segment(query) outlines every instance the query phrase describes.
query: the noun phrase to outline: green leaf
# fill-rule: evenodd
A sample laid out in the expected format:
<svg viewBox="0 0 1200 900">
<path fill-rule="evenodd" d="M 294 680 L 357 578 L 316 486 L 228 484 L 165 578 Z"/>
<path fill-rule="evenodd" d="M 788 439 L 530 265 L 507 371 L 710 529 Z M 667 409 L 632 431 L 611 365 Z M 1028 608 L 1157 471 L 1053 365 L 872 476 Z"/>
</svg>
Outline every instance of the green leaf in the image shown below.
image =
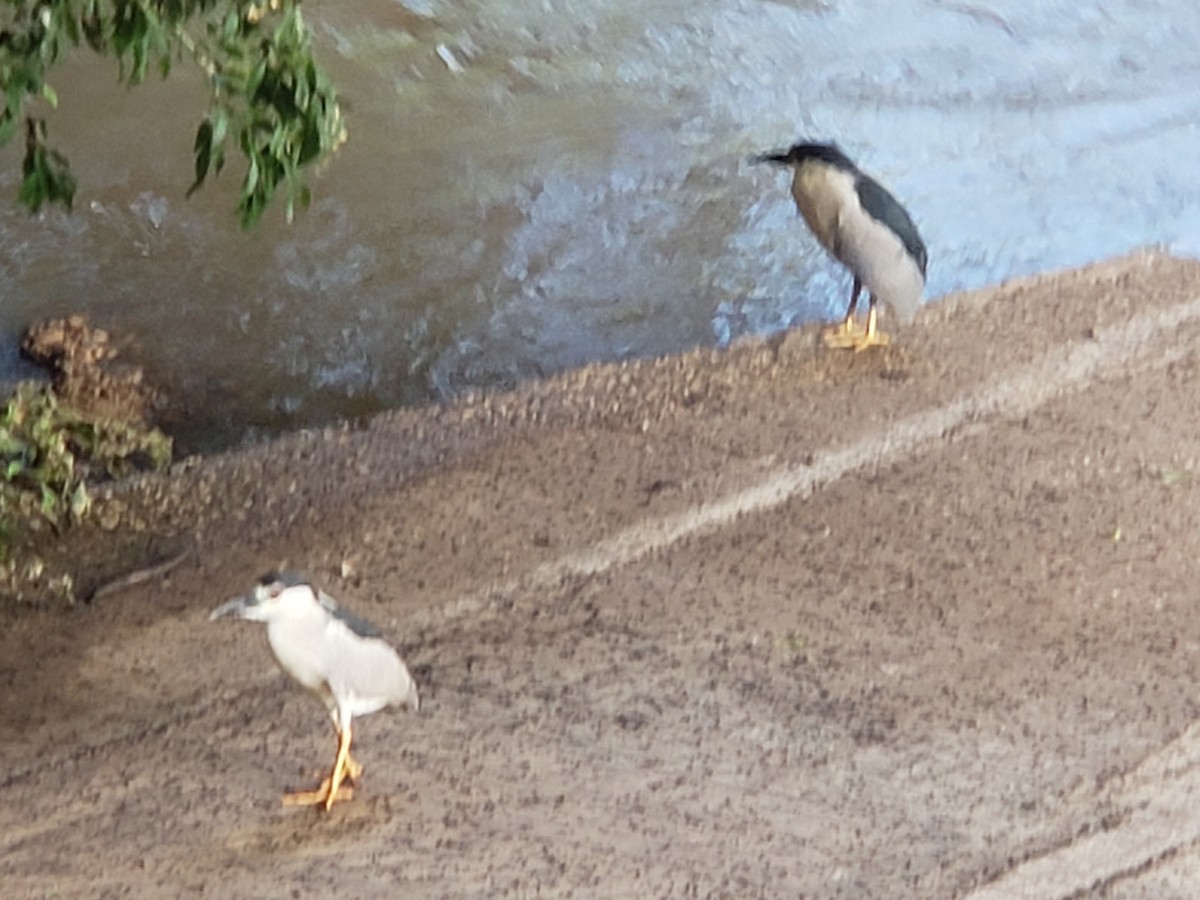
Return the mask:
<svg viewBox="0 0 1200 900">
<path fill-rule="evenodd" d="M 195 180 L 186 193 L 189 198 L 205 181 L 211 164 L 213 139 L 213 126 L 210 119 L 205 119 L 198 128 L 193 147 L 195 159 L 194 166 Z"/>
<path fill-rule="evenodd" d="M 70 510 L 73 520 L 78 521 L 82 521 L 90 509 L 92 501 L 89 493 L 85 484 L 81 482 L 76 485 L 74 492 L 71 495 Z"/>
<path fill-rule="evenodd" d="M 248 169 L 242 191 L 246 194 L 251 194 L 255 192 L 259 183 L 259 164 L 257 154 L 250 156 Z"/>
<path fill-rule="evenodd" d="M 211 143 L 218 147 L 223 145 L 227 135 L 229 120 L 227 113 L 222 109 L 217 109 L 211 117 L 212 125 L 212 132 Z"/>
<path fill-rule="evenodd" d="M 227 43 L 234 43 L 238 36 L 241 26 L 241 17 L 238 10 L 232 9 L 224 16 L 223 25 L 222 40 Z"/>
<path fill-rule="evenodd" d="M 47 200 L 71 208 L 76 188 L 76 183 L 65 157 L 57 151 L 47 147 L 44 142 L 44 124 L 38 120 L 28 120 L 26 150 L 23 166 L 23 178 L 18 198 L 32 211 L 36 213 Z"/>
<path fill-rule="evenodd" d="M 49 485 L 42 483 L 41 489 L 40 511 L 44 517 L 53 523 L 57 524 L 58 519 L 57 515 L 58 501 L 58 497 Z"/>
</svg>

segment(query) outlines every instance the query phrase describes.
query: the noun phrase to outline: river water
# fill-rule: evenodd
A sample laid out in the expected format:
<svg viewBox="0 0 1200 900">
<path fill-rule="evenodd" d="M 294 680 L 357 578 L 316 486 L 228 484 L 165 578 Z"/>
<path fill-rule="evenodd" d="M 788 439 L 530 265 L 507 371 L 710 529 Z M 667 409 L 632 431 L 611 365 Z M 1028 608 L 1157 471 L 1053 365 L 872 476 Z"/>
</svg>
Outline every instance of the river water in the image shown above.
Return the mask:
<svg viewBox="0 0 1200 900">
<path fill-rule="evenodd" d="M 165 83 L 120 89 L 111 64 L 81 52 L 54 81 L 62 102 L 50 129 L 74 163 L 81 185 L 75 211 L 29 216 L 16 207 L 17 147 L 0 152 L 0 379 L 20 372 L 14 338 L 32 319 L 78 311 L 127 339 L 128 351 L 171 396 L 184 449 L 210 449 L 394 406 L 445 399 L 471 386 L 499 386 L 591 361 L 658 355 L 839 314 L 849 282 L 808 237 L 791 204 L 786 174 L 747 163 L 748 155 L 805 137 L 834 139 L 909 206 L 931 250 L 928 298 L 1047 269 L 1078 265 L 1152 243 L 1189 255 L 1199 251 L 1200 8 L 1191 0 L 968 2 L 849 0 L 607 0 L 311 0 L 303 7 L 346 102 L 351 141 L 314 181 L 315 205 L 287 227 L 278 208 L 249 236 L 234 222 L 234 171 L 189 200 L 191 138 L 204 106 L 203 85 L 183 68 Z"/>
</svg>

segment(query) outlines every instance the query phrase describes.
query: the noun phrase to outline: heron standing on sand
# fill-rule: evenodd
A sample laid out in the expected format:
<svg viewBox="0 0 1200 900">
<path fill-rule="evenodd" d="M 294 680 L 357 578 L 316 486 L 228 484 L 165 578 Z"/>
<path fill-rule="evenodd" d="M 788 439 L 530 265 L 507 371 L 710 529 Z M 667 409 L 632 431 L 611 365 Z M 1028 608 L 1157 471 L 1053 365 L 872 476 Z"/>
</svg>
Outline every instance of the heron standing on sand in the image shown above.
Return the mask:
<svg viewBox="0 0 1200 900">
<path fill-rule="evenodd" d="M 919 307 L 927 269 L 927 251 L 913 220 L 901 204 L 880 184 L 860 170 L 834 143 L 802 142 L 785 151 L 770 152 L 756 157 L 756 161 L 790 167 L 793 173 L 792 192 L 798 211 L 822 246 L 851 272 L 853 281 L 847 314 L 841 323 L 823 332 L 825 345 L 860 350 L 889 343 L 889 336 L 877 330 L 877 304 L 880 300 L 900 323 L 910 322 Z M 865 330 L 853 318 L 862 288 L 869 292 L 870 304 Z"/>
<path fill-rule="evenodd" d="M 406 705 L 413 713 L 419 709 L 417 688 L 401 658 L 373 625 L 338 606 L 332 598 L 295 573 L 270 572 L 262 577 L 249 594 L 231 599 L 213 611 L 209 620 L 230 616 L 267 623 L 267 640 L 281 668 L 322 701 L 333 721 L 339 744 L 330 774 L 316 790 L 284 795 L 284 805 L 322 805 L 327 811 L 337 799 L 348 799 L 353 793 L 343 782 L 357 782 L 363 767 L 350 756 L 352 718 L 393 706 Z"/>
</svg>

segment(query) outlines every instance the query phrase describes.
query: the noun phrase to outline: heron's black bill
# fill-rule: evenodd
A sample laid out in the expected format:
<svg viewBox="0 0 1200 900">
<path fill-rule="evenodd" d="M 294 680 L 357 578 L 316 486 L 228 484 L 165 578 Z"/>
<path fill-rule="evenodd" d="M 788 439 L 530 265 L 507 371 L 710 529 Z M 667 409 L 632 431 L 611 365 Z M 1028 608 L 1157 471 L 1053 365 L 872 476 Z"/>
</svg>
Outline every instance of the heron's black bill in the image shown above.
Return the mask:
<svg viewBox="0 0 1200 900">
<path fill-rule="evenodd" d="M 769 163 L 777 165 L 789 165 L 791 161 L 790 154 L 785 152 L 770 152 L 750 157 L 750 162 L 758 164 L 765 163 Z"/>
</svg>

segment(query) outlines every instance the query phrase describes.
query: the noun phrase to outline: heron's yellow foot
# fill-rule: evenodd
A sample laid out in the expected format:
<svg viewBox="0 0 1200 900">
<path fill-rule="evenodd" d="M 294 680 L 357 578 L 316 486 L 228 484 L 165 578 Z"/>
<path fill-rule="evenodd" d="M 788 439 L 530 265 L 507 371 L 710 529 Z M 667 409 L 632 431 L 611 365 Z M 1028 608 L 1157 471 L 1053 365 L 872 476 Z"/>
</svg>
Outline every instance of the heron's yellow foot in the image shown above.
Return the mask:
<svg viewBox="0 0 1200 900">
<path fill-rule="evenodd" d="M 837 346 L 853 350 L 857 353 L 877 346 L 881 347 L 890 345 L 890 336 L 885 333 L 877 331 L 865 331 Z"/>
<path fill-rule="evenodd" d="M 334 771 L 327 776 L 316 790 L 292 793 L 284 795 L 283 802 L 284 806 L 308 806 L 323 805 L 327 811 L 334 802 L 353 799 L 353 783 L 362 776 L 363 766 L 350 756 L 347 748 L 344 758 L 340 754 L 335 763 Z M 340 763 L 342 769 L 341 776 L 335 778 Z"/>
<path fill-rule="evenodd" d="M 834 349 L 855 347 L 860 340 L 866 335 L 866 331 L 856 324 L 852 318 L 846 318 L 835 326 L 831 326 L 823 330 L 821 336 L 825 346 Z"/>
<path fill-rule="evenodd" d="M 351 728 L 337 729 L 338 743 L 337 752 L 334 765 L 330 773 L 316 790 L 286 794 L 283 799 L 284 806 L 321 805 L 328 811 L 336 800 L 350 799 L 353 795 L 353 788 L 346 781 L 352 782 L 362 774 L 363 768 L 350 754 L 350 747 L 352 740 Z"/>
<path fill-rule="evenodd" d="M 327 777 L 316 790 L 290 793 L 283 796 L 283 806 L 309 806 L 324 805 L 327 810 L 334 802 L 352 799 L 353 795 L 353 788 L 348 785 L 344 785 L 339 788 L 335 795 L 330 796 L 331 777 Z"/>
<path fill-rule="evenodd" d="M 849 315 L 840 325 L 827 330 L 822 336 L 826 347 L 852 349 L 857 353 L 875 346 L 886 346 L 890 344 L 890 337 L 877 329 L 877 309 L 873 303 L 868 314 L 866 329 L 860 329 Z"/>
</svg>

